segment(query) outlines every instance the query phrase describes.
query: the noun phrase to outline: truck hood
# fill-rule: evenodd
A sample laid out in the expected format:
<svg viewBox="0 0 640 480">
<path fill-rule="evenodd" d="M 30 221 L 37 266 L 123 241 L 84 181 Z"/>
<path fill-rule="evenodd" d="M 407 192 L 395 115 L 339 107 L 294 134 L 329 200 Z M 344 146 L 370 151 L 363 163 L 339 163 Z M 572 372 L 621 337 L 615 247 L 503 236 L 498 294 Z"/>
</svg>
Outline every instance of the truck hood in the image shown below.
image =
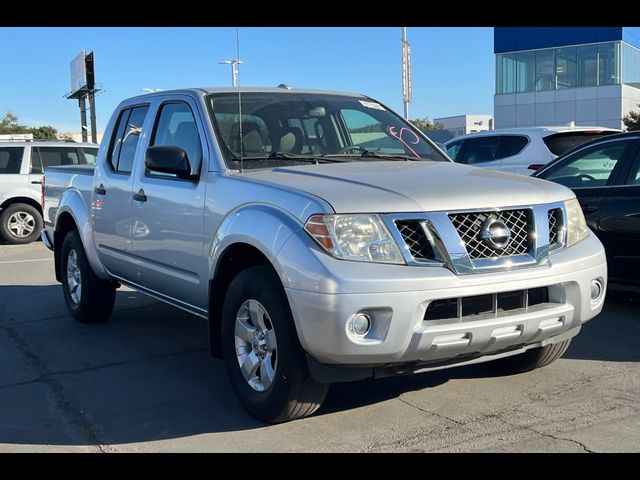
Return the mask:
<svg viewBox="0 0 640 480">
<path fill-rule="evenodd" d="M 575 196 L 571 190 L 558 184 L 535 178 L 452 163 L 424 161 L 416 162 L 386 161 L 337 163 L 276 168 L 272 170 L 245 171 L 244 176 L 265 183 L 309 193 L 328 202 L 337 213 L 381 213 L 456 210 L 483 208 L 498 208 L 511 206 L 537 204 L 566 200 Z"/>
</svg>

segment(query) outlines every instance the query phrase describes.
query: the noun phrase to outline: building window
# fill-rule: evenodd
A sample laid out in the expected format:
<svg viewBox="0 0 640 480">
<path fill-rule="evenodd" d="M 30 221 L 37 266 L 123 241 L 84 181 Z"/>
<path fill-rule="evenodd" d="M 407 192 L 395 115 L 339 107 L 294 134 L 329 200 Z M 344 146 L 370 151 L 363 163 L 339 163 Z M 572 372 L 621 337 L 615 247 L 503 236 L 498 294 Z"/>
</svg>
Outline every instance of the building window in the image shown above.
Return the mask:
<svg viewBox="0 0 640 480">
<path fill-rule="evenodd" d="M 598 82 L 599 85 L 613 85 L 619 83 L 618 64 L 618 43 L 598 44 L 598 63 L 599 67 Z"/>
<path fill-rule="evenodd" d="M 556 88 L 560 89 L 567 88 L 576 88 L 576 47 L 568 47 L 566 48 L 561 48 L 556 50 Z"/>
<path fill-rule="evenodd" d="M 592 87 L 597 86 L 597 75 L 598 49 L 597 45 L 586 45 L 577 47 L 577 87 Z"/>
<path fill-rule="evenodd" d="M 621 42 L 536 50 L 496 55 L 496 94 L 542 91 L 580 87 L 587 87 L 620 84 L 619 58 Z M 624 78 L 631 78 L 625 82 L 631 84 L 640 82 L 640 51 L 623 43 L 623 60 Z"/>
<path fill-rule="evenodd" d="M 497 71 L 496 75 L 497 85 L 497 93 L 515 93 L 516 77 L 516 54 L 507 54 L 505 55 L 497 55 Z"/>
<path fill-rule="evenodd" d="M 517 80 L 517 92 L 530 92 L 535 90 L 536 69 L 535 52 L 532 51 L 517 53 L 517 66 L 516 70 Z"/>
<path fill-rule="evenodd" d="M 555 51 L 546 49 L 536 51 L 536 91 L 546 91 L 555 89 Z"/>
<path fill-rule="evenodd" d="M 622 44 L 622 83 L 636 87 L 636 88 L 640 88 L 640 50 L 624 42 Z"/>
</svg>

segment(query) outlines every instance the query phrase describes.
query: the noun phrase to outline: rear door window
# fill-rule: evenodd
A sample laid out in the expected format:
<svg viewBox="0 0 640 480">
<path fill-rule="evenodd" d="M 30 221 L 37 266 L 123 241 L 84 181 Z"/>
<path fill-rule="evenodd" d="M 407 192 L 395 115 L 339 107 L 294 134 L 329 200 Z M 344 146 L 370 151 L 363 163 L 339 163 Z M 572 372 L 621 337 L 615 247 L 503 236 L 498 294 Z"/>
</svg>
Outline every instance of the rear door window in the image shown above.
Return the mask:
<svg viewBox="0 0 640 480">
<path fill-rule="evenodd" d="M 592 140 L 619 132 L 601 131 L 586 131 L 582 132 L 564 132 L 553 134 L 543 138 L 544 142 L 551 153 L 557 156 L 559 156 L 579 146 Z"/>
<path fill-rule="evenodd" d="M 119 173 L 129 174 L 132 168 L 136 150 L 142 127 L 149 107 L 147 105 L 125 109 L 120 114 L 114 132 L 107 156 L 107 161 L 113 170 Z"/>
<path fill-rule="evenodd" d="M 496 157 L 496 159 L 500 159 L 509 157 L 514 156 L 520 153 L 525 147 L 529 141 L 528 137 L 521 135 L 504 135 L 500 137 L 500 141 Z"/>
<path fill-rule="evenodd" d="M 465 147 L 462 153 L 462 158 L 460 159 L 460 163 L 471 164 L 480 164 L 490 162 L 497 159 L 497 155 L 500 138 L 496 135 L 471 138 L 466 141 Z"/>
<path fill-rule="evenodd" d="M 0 174 L 19 174 L 21 167 L 24 148 L 22 147 L 4 147 L 0 149 Z"/>
</svg>

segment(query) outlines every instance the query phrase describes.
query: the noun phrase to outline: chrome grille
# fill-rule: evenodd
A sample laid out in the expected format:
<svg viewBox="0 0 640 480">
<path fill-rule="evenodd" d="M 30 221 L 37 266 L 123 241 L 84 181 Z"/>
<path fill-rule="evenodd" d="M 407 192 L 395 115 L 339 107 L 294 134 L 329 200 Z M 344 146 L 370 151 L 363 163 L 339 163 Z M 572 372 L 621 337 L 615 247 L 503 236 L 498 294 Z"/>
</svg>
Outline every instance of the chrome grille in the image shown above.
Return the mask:
<svg viewBox="0 0 640 480">
<path fill-rule="evenodd" d="M 470 259 L 495 258 L 529 253 L 530 247 L 529 235 L 530 209 L 517 209 L 492 212 L 474 212 L 450 214 L 449 217 L 463 242 Z M 480 232 L 484 223 L 491 215 L 502 222 L 511 230 L 511 238 L 509 244 L 503 249 L 495 248 L 484 243 L 480 237 Z"/>
<path fill-rule="evenodd" d="M 414 259 L 418 261 L 425 260 L 434 260 L 434 251 L 428 239 L 420 222 L 415 220 L 402 220 L 395 222 L 398 229 L 407 247 Z"/>
<path fill-rule="evenodd" d="M 561 227 L 561 209 L 557 208 L 548 211 L 549 237 L 549 246 L 552 248 L 556 246 L 561 240 L 559 235 Z"/>
</svg>

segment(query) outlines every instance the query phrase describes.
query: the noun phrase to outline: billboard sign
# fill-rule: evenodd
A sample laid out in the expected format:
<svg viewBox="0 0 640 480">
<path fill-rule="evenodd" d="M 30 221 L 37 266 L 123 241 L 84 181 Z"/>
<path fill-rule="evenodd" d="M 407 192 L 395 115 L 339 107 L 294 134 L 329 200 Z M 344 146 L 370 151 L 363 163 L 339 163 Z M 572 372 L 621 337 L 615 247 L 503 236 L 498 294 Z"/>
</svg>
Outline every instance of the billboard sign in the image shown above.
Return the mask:
<svg viewBox="0 0 640 480">
<path fill-rule="evenodd" d="M 85 59 L 85 52 L 84 50 L 76 56 L 72 61 L 70 65 L 71 79 L 71 91 L 75 92 L 84 88 L 87 84 L 86 76 Z"/>
</svg>

